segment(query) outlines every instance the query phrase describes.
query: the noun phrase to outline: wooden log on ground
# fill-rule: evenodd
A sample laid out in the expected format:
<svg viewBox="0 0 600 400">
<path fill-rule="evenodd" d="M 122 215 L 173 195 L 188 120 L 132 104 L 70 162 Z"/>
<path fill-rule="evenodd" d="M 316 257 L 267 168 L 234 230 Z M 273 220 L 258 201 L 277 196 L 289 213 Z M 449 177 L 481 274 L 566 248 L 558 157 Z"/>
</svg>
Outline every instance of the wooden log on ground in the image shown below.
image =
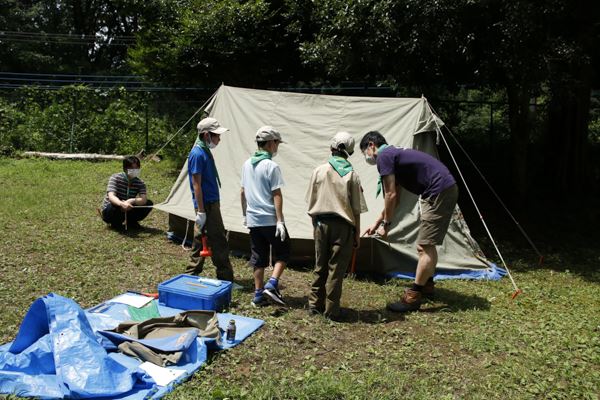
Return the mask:
<svg viewBox="0 0 600 400">
<path fill-rule="evenodd" d="M 54 159 L 79 160 L 123 160 L 126 156 L 118 155 L 110 155 L 87 153 L 56 153 L 40 152 L 28 151 L 21 154 L 26 157 L 38 157 Z"/>
</svg>

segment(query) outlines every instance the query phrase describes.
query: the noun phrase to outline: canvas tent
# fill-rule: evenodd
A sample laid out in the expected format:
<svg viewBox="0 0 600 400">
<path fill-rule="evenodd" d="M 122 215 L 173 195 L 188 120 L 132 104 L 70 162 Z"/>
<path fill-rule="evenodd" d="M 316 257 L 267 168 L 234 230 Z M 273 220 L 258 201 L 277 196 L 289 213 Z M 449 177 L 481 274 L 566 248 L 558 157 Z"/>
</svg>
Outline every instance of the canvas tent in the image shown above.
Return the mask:
<svg viewBox="0 0 600 400">
<path fill-rule="evenodd" d="M 292 250 L 295 260 L 311 260 L 314 256 L 313 232 L 305 201 L 305 194 L 313 168 L 328 160 L 330 138 L 339 130 L 349 131 L 355 138 L 358 147 L 350 160 L 360 176 L 369 211 L 360 217 L 363 228 L 371 224 L 384 207 L 382 197 L 376 198 L 377 169 L 365 163 L 358 148 L 359 140 L 366 131 L 379 130 L 390 144 L 407 148 L 414 148 L 437 156 L 436 141 L 439 128 L 443 123 L 432 111 L 425 98 L 391 98 L 357 97 L 305 94 L 237 88 L 222 85 L 207 105 L 204 111 L 231 130 L 223 135 L 219 145 L 213 152 L 221 181 L 221 210 L 225 227 L 228 231 L 231 250 L 249 253 L 248 231 L 242 224 L 242 214 L 240 202 L 240 181 L 242 163 L 256 150 L 255 133 L 261 125 L 271 125 L 278 129 L 287 143 L 280 146 L 276 162 L 280 165 L 286 185 L 283 190 L 285 222 L 292 239 Z M 357 270 L 378 272 L 391 276 L 412 276 L 416 267 L 416 241 L 419 213 L 417 196 L 403 190 L 388 241 L 377 239 L 363 239 L 357 258 Z M 438 248 L 439 256 L 438 273 L 462 277 L 495 279 L 502 275 L 500 270 L 485 259 L 457 207 L 443 245 Z M 155 207 L 169 213 L 170 232 L 181 239 L 191 230 L 195 218 L 185 163 L 166 201 Z"/>
</svg>

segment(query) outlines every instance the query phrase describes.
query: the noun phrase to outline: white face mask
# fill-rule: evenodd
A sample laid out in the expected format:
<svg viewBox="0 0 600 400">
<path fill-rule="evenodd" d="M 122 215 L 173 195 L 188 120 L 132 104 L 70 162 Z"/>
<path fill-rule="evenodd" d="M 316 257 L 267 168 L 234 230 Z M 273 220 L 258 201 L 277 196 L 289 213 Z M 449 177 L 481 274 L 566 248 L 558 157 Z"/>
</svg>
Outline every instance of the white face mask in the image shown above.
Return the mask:
<svg viewBox="0 0 600 400">
<path fill-rule="evenodd" d="M 207 145 L 209 149 L 213 149 L 218 145 L 213 142 L 211 137 L 209 135 L 208 140 L 208 141 Z"/>
<path fill-rule="evenodd" d="M 137 169 L 127 169 L 127 174 L 130 179 L 138 178 L 140 175 L 140 170 L 139 168 Z"/>
<path fill-rule="evenodd" d="M 369 155 L 367 153 L 368 148 L 369 150 L 369 146 L 367 149 L 365 149 L 364 155 L 366 163 L 370 165 L 376 165 L 376 159 L 374 155 L 373 154 Z"/>
</svg>

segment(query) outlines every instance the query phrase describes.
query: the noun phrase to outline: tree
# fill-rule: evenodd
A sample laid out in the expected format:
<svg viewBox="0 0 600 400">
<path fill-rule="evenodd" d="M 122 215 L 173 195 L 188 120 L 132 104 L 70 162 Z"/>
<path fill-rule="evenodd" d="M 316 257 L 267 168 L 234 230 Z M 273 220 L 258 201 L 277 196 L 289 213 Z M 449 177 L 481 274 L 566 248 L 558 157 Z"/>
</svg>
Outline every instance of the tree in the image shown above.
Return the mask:
<svg viewBox="0 0 600 400">
<path fill-rule="evenodd" d="M 48 0 L 32 1 L 5 0 L 0 7 L 0 24 L 5 28 L 0 37 L 0 70 L 14 72 L 77 73 L 107 73 L 111 71 L 128 69 L 126 63 L 127 47 L 135 42 L 134 34 L 139 30 L 139 19 L 146 9 L 146 2 L 142 0 L 78 0 L 52 1 Z"/>
<path fill-rule="evenodd" d="M 588 128 L 590 109 L 590 100 L 592 84 L 598 84 L 599 76 L 594 73 L 600 63 L 600 50 L 597 45 L 600 40 L 600 27 L 597 22 L 600 15 L 598 5 L 580 1 L 568 2 L 556 0 L 553 4 L 549 33 L 551 45 L 547 58 L 551 99 L 549 107 L 549 121 L 546 139 L 546 160 L 545 170 L 552 179 L 549 183 L 553 186 L 555 192 L 561 194 L 565 198 L 572 198 L 578 194 L 590 194 L 594 185 L 591 181 L 588 133 Z"/>
<path fill-rule="evenodd" d="M 532 128 L 531 100 L 543 94 L 550 96 L 550 141 L 553 147 L 551 171 L 556 171 L 561 188 L 584 187 L 585 155 L 590 86 L 598 57 L 598 7 L 579 1 L 555 0 L 543 3 L 526 0 L 514 1 L 490 0 L 485 2 L 442 0 L 436 2 L 376 0 L 315 0 L 314 18 L 318 27 L 314 36 L 301 44 L 303 60 L 325 79 L 347 80 L 385 81 L 406 87 L 418 87 L 431 94 L 441 90 L 452 90 L 461 85 L 474 85 L 504 92 L 507 100 L 511 142 L 510 162 L 516 197 L 521 203 L 526 198 L 533 178 L 529 161 Z"/>
<path fill-rule="evenodd" d="M 264 87 L 270 84 L 302 78 L 302 70 L 299 60 L 296 42 L 301 29 L 299 21 L 290 22 L 295 12 L 303 13 L 302 7 L 291 1 L 270 1 L 260 0 L 244 2 L 233 0 L 179 0 L 177 4 L 155 3 L 155 19 L 151 21 L 144 20 L 138 45 L 129 52 L 132 68 L 138 73 L 149 76 L 156 80 L 181 84 L 199 84 L 215 86 L 222 82 L 252 86 Z"/>
</svg>

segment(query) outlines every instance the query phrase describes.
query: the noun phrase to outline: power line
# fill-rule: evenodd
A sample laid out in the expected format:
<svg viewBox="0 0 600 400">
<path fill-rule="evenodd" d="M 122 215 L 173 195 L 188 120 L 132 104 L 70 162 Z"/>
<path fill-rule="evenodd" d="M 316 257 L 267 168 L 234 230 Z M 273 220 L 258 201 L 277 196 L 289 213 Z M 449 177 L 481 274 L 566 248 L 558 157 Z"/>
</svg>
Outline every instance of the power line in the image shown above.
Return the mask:
<svg viewBox="0 0 600 400">
<path fill-rule="evenodd" d="M 30 78 L 20 78 L 4 77 L 0 76 L 0 80 L 3 81 L 31 82 L 37 82 L 60 83 L 109 83 L 118 84 L 122 83 L 133 84 L 147 84 L 151 85 L 151 82 L 138 81 L 116 80 L 91 80 L 57 79 L 52 79 L 36 78 L 38 79 Z"/>
<path fill-rule="evenodd" d="M 144 80 L 144 76 L 134 75 L 89 75 L 67 74 L 30 73 L 18 72 L 0 72 L 0 88 L 16 89 L 29 87 L 34 88 L 54 90 L 63 88 L 69 85 L 77 85 L 92 89 L 100 88 L 121 87 L 127 90 L 154 91 L 197 91 L 208 90 L 203 87 L 170 87 L 161 82 L 153 82 Z"/>
<path fill-rule="evenodd" d="M 94 35 L 71 33 L 65 34 L 59 33 L 37 32 L 15 31 L 0 31 L 0 35 L 25 36 L 25 37 L 46 36 L 60 37 L 75 38 L 96 38 L 103 35 L 101 34 L 92 34 Z M 135 36 L 131 35 L 113 35 L 112 37 L 124 40 L 135 40 Z"/>
<path fill-rule="evenodd" d="M 49 44 L 68 45 L 82 45 L 89 46 L 93 45 L 112 46 L 126 46 L 133 45 L 137 42 L 135 36 L 121 35 L 111 35 L 103 33 L 97 33 L 92 35 L 84 34 L 67 34 L 39 32 L 7 31 L 0 31 L 0 42 Z"/>
<path fill-rule="evenodd" d="M 197 87 L 166 87 L 144 86 L 125 86 L 116 85 L 112 86 L 82 86 L 82 90 L 112 89 L 123 89 L 127 91 L 152 92 L 193 92 L 214 90 L 209 88 Z M 63 89 L 69 85 L 30 85 L 22 84 L 0 83 L 0 89 L 10 89 L 14 90 L 26 88 L 34 90 L 58 90 Z"/>
<path fill-rule="evenodd" d="M 78 78 L 83 77 L 89 78 L 90 77 L 95 78 L 93 77 L 102 78 L 144 78 L 140 75 L 91 75 L 69 74 L 60 74 L 38 73 L 34 73 L 12 72 L 0 72 L 0 75 L 28 76 L 44 76 L 67 77 L 74 77 Z"/>
<path fill-rule="evenodd" d="M 58 44 L 75 45 L 92 45 L 96 44 L 108 46 L 129 46 L 135 43 L 126 43 L 128 44 L 121 43 L 103 42 L 91 41 L 80 41 L 76 42 L 72 41 L 52 40 L 36 39 L 38 40 L 30 39 L 4 38 L 0 37 L 0 43 L 5 42 L 28 43 Z"/>
<path fill-rule="evenodd" d="M 116 34 L 114 35 L 110 35 L 106 33 L 97 33 L 92 35 L 80 34 L 59 34 L 40 32 L 24 32 L 4 31 L 0 31 L 0 38 L 28 39 L 39 40 L 58 40 L 81 41 L 95 41 L 108 39 L 121 42 L 135 43 L 136 40 L 135 36 L 125 36 Z"/>
</svg>

